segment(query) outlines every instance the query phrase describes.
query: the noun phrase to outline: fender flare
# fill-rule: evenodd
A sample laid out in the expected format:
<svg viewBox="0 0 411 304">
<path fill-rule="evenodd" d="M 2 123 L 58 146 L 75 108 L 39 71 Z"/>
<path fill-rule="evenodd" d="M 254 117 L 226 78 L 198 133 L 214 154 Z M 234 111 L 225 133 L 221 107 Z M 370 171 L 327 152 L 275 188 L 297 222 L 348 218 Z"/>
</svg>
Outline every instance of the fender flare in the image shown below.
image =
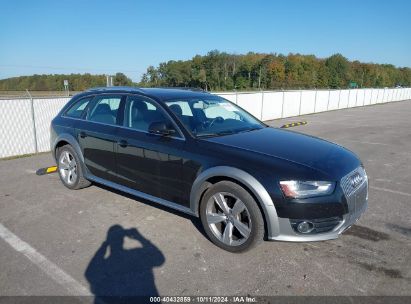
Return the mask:
<svg viewBox="0 0 411 304">
<path fill-rule="evenodd" d="M 84 157 L 80 146 L 75 137 L 70 134 L 66 133 L 62 133 L 55 139 L 52 145 L 52 154 L 57 163 L 57 161 L 56 148 L 59 143 L 63 141 L 67 142 L 75 151 L 77 155 L 80 159 L 82 168 L 85 173 L 87 172 L 84 163 Z"/>
<path fill-rule="evenodd" d="M 205 170 L 196 178 L 192 186 L 190 194 L 190 209 L 199 217 L 199 212 L 200 196 L 204 190 L 204 186 L 209 178 L 218 176 L 231 178 L 246 186 L 254 195 L 257 199 L 257 202 L 263 211 L 267 226 L 267 234 L 269 238 L 279 234 L 279 220 L 273 201 L 265 188 L 258 180 L 248 173 L 237 168 L 226 166 L 217 166 Z"/>
</svg>

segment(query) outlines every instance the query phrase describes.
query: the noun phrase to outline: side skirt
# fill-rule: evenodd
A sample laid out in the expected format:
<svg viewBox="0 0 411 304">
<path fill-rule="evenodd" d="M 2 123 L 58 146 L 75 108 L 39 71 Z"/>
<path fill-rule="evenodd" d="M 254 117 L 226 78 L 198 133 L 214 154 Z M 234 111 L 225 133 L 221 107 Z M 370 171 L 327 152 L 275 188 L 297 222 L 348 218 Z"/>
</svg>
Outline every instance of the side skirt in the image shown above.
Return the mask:
<svg viewBox="0 0 411 304">
<path fill-rule="evenodd" d="M 87 179 L 93 182 L 127 193 L 132 195 L 138 197 L 148 200 L 173 209 L 194 216 L 198 216 L 189 208 L 185 207 L 173 202 L 166 200 L 144 193 L 116 183 L 97 177 L 93 175 L 87 175 Z"/>
</svg>

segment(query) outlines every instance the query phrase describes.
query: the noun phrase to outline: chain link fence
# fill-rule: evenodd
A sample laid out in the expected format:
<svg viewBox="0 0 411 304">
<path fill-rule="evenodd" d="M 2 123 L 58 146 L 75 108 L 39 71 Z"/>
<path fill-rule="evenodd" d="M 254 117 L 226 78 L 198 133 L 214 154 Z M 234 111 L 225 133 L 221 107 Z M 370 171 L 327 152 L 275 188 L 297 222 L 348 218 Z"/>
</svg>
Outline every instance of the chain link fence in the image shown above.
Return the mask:
<svg viewBox="0 0 411 304">
<path fill-rule="evenodd" d="M 384 89 L 360 89 L 338 90 L 309 90 L 287 91 L 239 92 L 230 92 L 214 93 L 227 99 L 237 104 L 261 120 L 270 120 L 307 114 L 388 102 L 411 99 L 411 88 L 386 88 Z M 40 152 L 50 151 L 50 125 L 51 121 L 70 98 L 59 97 L 39 98 L 0 99 L 0 158 Z"/>
<path fill-rule="evenodd" d="M 50 150 L 50 122 L 67 102 L 70 98 L 30 98 L 26 99 L 0 99 L 0 158 L 48 151 Z"/>
</svg>

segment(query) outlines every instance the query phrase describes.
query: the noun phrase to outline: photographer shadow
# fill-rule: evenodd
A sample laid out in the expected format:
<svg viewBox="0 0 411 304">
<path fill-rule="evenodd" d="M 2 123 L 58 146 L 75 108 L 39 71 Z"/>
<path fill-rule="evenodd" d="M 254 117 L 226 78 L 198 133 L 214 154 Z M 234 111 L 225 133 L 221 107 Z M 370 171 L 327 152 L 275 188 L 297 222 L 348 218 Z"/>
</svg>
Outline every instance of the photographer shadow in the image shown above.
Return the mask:
<svg viewBox="0 0 411 304">
<path fill-rule="evenodd" d="M 112 302 L 115 303 L 121 302 L 121 298 L 126 298 L 138 296 L 159 296 L 155 283 L 153 268 L 161 266 L 164 263 L 165 259 L 161 251 L 134 228 L 126 229 L 119 225 L 114 225 L 107 231 L 107 238 L 101 245 L 90 262 L 85 272 L 85 276 L 90 285 L 90 289 L 95 296 L 95 303 L 103 302 L 108 303 Z M 129 249 L 124 248 L 124 241 L 126 237 L 133 239 L 139 242 L 142 246 Z"/>
</svg>

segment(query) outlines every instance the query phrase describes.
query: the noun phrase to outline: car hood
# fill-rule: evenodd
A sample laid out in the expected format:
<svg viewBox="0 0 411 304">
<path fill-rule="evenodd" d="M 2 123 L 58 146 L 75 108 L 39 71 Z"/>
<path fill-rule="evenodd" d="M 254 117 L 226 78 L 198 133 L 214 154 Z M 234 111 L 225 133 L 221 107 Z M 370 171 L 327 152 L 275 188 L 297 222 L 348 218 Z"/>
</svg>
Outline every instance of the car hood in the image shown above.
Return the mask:
<svg viewBox="0 0 411 304">
<path fill-rule="evenodd" d="M 359 159 L 355 154 L 343 147 L 319 138 L 287 130 L 268 127 L 258 130 L 217 137 L 208 138 L 206 141 L 238 148 L 293 162 L 320 171 L 333 179 L 339 179 L 356 168 L 361 164 Z"/>
</svg>

